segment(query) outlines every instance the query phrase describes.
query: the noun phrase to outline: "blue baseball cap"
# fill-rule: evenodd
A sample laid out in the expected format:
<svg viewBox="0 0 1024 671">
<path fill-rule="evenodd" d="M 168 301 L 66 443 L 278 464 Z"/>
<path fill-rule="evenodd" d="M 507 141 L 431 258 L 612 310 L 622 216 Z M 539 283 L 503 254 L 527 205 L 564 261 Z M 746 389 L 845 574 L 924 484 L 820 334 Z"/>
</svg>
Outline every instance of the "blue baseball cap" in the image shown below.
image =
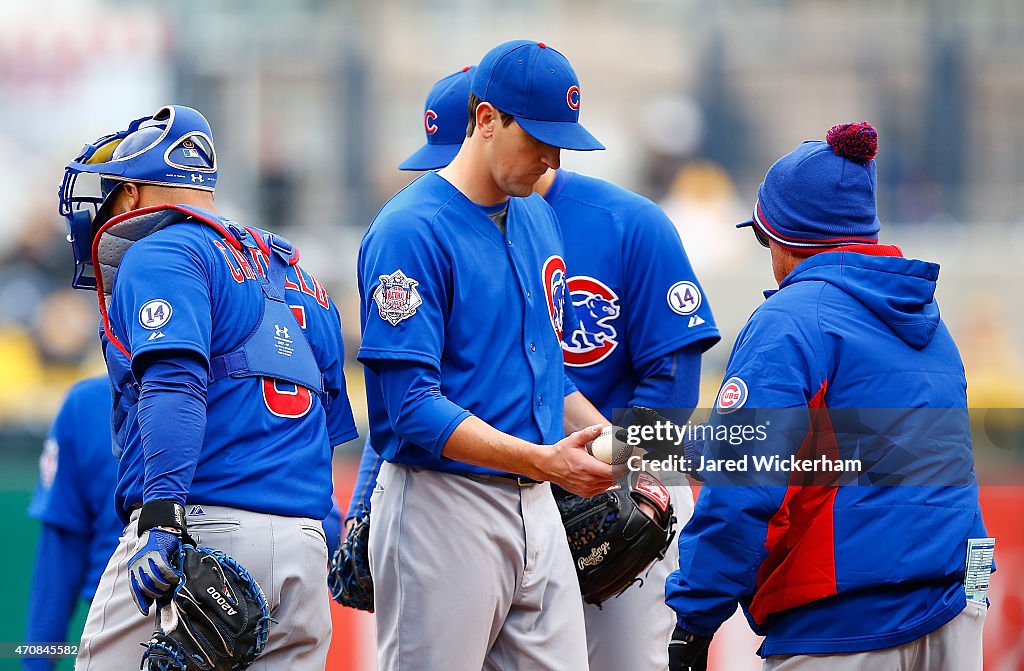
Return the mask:
<svg viewBox="0 0 1024 671">
<path fill-rule="evenodd" d="M 548 145 L 571 150 L 597 150 L 606 148 L 579 123 L 580 99 L 579 80 L 570 63 L 561 53 L 541 42 L 517 40 L 498 45 L 485 55 L 473 75 L 471 89 L 476 96 L 503 112 L 512 116 L 523 130 L 536 139 Z"/>
<path fill-rule="evenodd" d="M 421 171 L 443 168 L 450 163 L 458 152 L 465 138 L 468 121 L 468 101 L 470 93 L 470 83 L 476 66 L 467 66 L 461 70 L 445 77 L 434 84 L 427 96 L 424 111 L 423 123 L 426 136 L 426 144 L 398 165 L 398 169 Z"/>
</svg>

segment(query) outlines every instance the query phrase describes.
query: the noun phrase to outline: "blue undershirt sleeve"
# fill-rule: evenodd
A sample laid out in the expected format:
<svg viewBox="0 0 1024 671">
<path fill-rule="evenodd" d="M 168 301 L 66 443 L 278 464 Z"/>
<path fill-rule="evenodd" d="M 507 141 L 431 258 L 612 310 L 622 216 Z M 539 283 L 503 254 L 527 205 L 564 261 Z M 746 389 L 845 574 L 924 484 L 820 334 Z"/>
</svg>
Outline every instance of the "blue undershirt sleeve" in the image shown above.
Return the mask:
<svg viewBox="0 0 1024 671">
<path fill-rule="evenodd" d="M 345 523 L 350 519 L 363 517 L 363 511 L 370 511 L 370 499 L 382 461 L 383 461 L 368 441 L 364 446 L 360 461 L 357 479 L 345 518 Z"/>
<path fill-rule="evenodd" d="M 440 458 L 445 444 L 453 431 L 471 413 L 455 404 L 440 392 L 440 372 L 435 365 L 403 360 L 377 360 L 372 362 L 374 370 L 379 377 L 385 405 L 396 433 L 400 438 L 412 443 Z"/>
<path fill-rule="evenodd" d="M 332 508 L 322 522 L 322 526 L 324 531 L 328 550 L 328 559 L 332 558 L 341 541 L 342 526 L 339 507 L 332 494 Z"/>
<path fill-rule="evenodd" d="M 658 410 L 664 417 L 681 426 L 686 424 L 699 400 L 701 360 L 703 343 L 697 342 L 654 359 L 641 370 L 642 379 L 635 389 L 628 407 L 641 406 Z"/>
<path fill-rule="evenodd" d="M 183 349 L 156 353 L 142 362 L 141 389 L 138 406 L 138 418 L 145 457 L 145 473 L 143 501 L 170 500 L 184 505 L 192 480 L 205 433 L 206 415 L 207 367 L 200 355 Z"/>
<path fill-rule="evenodd" d="M 29 603 L 26 636 L 26 643 L 62 642 L 66 640 L 70 620 L 75 608 L 86 575 L 89 557 L 89 536 L 43 523 L 36 557 Z M 46 659 L 25 660 L 21 668 L 27 670 L 48 670 L 53 668 L 53 663 Z"/>
</svg>

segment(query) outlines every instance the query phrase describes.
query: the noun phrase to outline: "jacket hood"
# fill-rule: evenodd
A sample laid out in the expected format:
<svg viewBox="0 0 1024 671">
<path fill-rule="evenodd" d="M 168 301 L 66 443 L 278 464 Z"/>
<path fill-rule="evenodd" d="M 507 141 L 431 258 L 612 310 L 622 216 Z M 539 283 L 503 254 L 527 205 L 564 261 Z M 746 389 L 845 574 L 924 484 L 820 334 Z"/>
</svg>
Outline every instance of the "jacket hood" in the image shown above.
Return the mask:
<svg viewBox="0 0 1024 671">
<path fill-rule="evenodd" d="M 897 247 L 871 245 L 869 254 L 849 251 L 823 252 L 809 258 L 798 265 L 781 283 L 780 290 L 789 285 L 804 281 L 824 281 L 850 295 L 863 304 L 905 342 L 916 349 L 923 349 L 932 339 L 940 322 L 939 307 L 933 298 L 940 267 L 934 263 L 903 258 L 899 251 Z"/>
</svg>

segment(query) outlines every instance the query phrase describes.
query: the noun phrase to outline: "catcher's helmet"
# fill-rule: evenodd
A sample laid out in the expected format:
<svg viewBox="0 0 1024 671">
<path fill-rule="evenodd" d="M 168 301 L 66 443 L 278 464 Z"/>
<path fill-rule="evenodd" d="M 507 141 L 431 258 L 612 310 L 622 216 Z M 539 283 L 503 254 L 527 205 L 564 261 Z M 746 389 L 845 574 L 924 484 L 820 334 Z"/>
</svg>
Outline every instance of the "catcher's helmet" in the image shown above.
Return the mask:
<svg viewBox="0 0 1024 671">
<path fill-rule="evenodd" d="M 154 115 L 133 120 L 125 130 L 104 136 L 85 146 L 77 157 L 67 165 L 59 193 L 59 213 L 66 218 L 75 259 L 75 272 L 72 284 L 75 288 L 95 289 L 91 249 L 94 235 L 107 217 L 104 207 L 119 184 L 128 182 L 214 191 L 217 179 L 217 162 L 209 123 L 197 110 L 183 106 L 171 105 L 162 107 Z M 75 193 L 78 177 L 83 173 L 99 175 L 100 181 L 99 195 L 83 195 Z"/>
</svg>

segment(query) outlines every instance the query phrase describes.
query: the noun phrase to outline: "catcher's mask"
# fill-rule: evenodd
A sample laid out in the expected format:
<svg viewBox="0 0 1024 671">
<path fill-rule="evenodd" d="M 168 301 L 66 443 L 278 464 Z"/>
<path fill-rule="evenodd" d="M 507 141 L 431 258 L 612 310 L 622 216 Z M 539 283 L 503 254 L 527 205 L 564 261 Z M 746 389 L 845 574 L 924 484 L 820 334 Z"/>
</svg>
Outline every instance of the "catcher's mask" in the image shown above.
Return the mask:
<svg viewBox="0 0 1024 671">
<path fill-rule="evenodd" d="M 75 270 L 72 286 L 81 289 L 94 289 L 96 285 L 92 267 L 92 244 L 94 235 L 109 216 L 111 197 L 120 185 L 127 182 L 213 191 L 217 180 L 217 162 L 209 123 L 197 110 L 183 106 L 171 105 L 160 108 L 155 114 L 132 121 L 125 130 L 106 135 L 85 146 L 76 158 L 67 165 L 59 193 L 59 212 L 67 221 L 75 262 Z M 76 188 L 81 174 L 97 175 L 99 179 L 99 188 Z"/>
</svg>

